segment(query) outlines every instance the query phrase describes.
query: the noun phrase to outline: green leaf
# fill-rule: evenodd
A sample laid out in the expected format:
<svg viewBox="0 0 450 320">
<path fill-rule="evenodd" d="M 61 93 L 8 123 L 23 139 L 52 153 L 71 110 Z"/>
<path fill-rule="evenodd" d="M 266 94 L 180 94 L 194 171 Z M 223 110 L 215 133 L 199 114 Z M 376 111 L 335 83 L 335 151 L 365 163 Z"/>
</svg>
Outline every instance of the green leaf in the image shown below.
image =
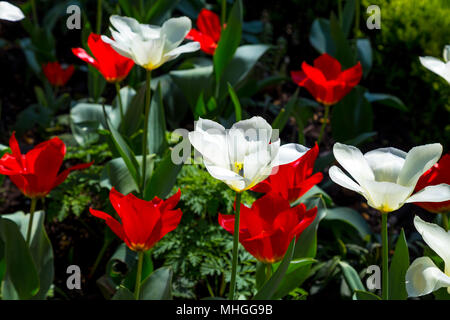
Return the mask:
<svg viewBox="0 0 450 320">
<path fill-rule="evenodd" d="M 369 39 L 357 39 L 356 41 L 357 53 L 358 59 L 361 63 L 364 77 L 367 77 L 372 67 L 373 59 L 371 44 Z"/>
<path fill-rule="evenodd" d="M 291 113 L 294 109 L 294 106 L 296 106 L 298 102 L 297 99 L 298 95 L 298 91 L 295 91 L 295 93 L 291 98 L 284 108 L 281 109 L 279 114 L 278 115 L 274 120 L 271 126 L 275 129 L 279 129 L 280 133 L 282 131 L 288 120 L 291 115 Z"/>
<path fill-rule="evenodd" d="M 366 92 L 364 95 L 367 100 L 371 103 L 376 102 L 398 109 L 402 111 L 409 111 L 409 110 L 399 98 L 392 95 L 380 93 L 372 93 Z"/>
<path fill-rule="evenodd" d="M 242 120 L 242 110 L 241 105 L 237 96 L 233 88 L 229 82 L 228 84 L 228 88 L 229 94 L 233 103 L 235 111 L 236 121 L 237 122 Z"/>
<path fill-rule="evenodd" d="M 131 149 L 114 126 L 112 126 L 108 118 L 106 120 L 108 124 L 108 128 L 110 131 L 112 140 L 118 152 L 123 159 L 133 179 L 138 186 L 141 180 L 139 169 L 140 168 L 138 163 L 136 157 Z"/>
<path fill-rule="evenodd" d="M 72 133 L 74 137 L 78 144 L 82 146 L 86 146 L 95 142 L 99 140 L 99 136 L 97 132 L 101 125 L 104 120 L 102 105 L 98 104 L 84 103 L 79 103 L 70 109 L 70 125 Z M 105 106 L 107 114 L 111 114 L 111 106 Z"/>
<path fill-rule="evenodd" d="M 123 159 L 124 158 L 116 158 L 107 162 L 102 171 L 100 179 L 100 186 L 110 189 L 114 186 L 121 194 L 127 194 L 138 190 L 138 186 L 132 177 Z M 151 155 L 147 157 L 147 179 L 150 178 L 153 171 L 155 155 Z M 142 164 L 142 156 L 136 156 L 136 159 L 140 167 Z"/>
<path fill-rule="evenodd" d="M 350 265 L 347 263 L 343 261 L 339 261 L 339 265 L 342 271 L 345 280 L 347 284 L 351 291 L 352 292 L 356 291 L 354 290 L 359 290 L 364 291 L 365 289 L 358 274 L 354 268 Z"/>
<path fill-rule="evenodd" d="M 302 258 L 300 259 L 292 260 L 284 277 L 273 297 L 273 299 L 280 299 L 287 295 L 290 292 L 301 285 L 305 278 L 305 270 L 309 270 L 309 268 L 305 268 L 317 261 L 311 258 Z"/>
<path fill-rule="evenodd" d="M 335 45 L 331 36 L 330 29 L 330 24 L 329 20 L 322 18 L 318 18 L 313 21 L 310 32 L 309 37 L 310 43 L 320 54 L 327 53 L 333 56 L 336 50 Z"/>
<path fill-rule="evenodd" d="M 213 57 L 214 66 L 214 70 L 216 78 L 216 83 L 219 83 L 223 73 L 225 71 L 241 41 L 242 30 L 243 14 L 243 9 L 242 0 L 236 0 L 232 8 L 227 21 L 226 28 L 222 32 L 221 37 Z"/>
<path fill-rule="evenodd" d="M 335 57 L 342 65 L 343 69 L 350 68 L 356 64 L 356 58 L 354 53 L 345 35 L 340 26 L 339 22 L 333 12 L 330 19 L 330 24 L 331 36 L 334 42 L 336 49 Z"/>
<path fill-rule="evenodd" d="M 383 300 L 379 296 L 373 293 L 363 290 L 354 290 L 353 299 L 354 300 Z"/>
<path fill-rule="evenodd" d="M 389 298 L 393 300 L 406 300 L 408 296 L 406 290 L 405 278 L 407 270 L 409 267 L 409 254 L 408 247 L 405 235 L 404 230 L 402 229 L 397 241 L 394 254 L 392 258 L 390 267 L 389 272 Z"/>
<path fill-rule="evenodd" d="M 297 242 L 298 245 L 296 246 L 293 258 L 295 259 L 306 258 L 311 258 L 315 257 L 317 248 L 317 231 L 320 221 L 325 217 L 327 213 L 327 209 L 323 208 L 318 210 L 317 215 L 313 222 L 302 232 Z"/>
<path fill-rule="evenodd" d="M 38 293 L 40 285 L 39 275 L 29 249 L 17 225 L 12 221 L 8 219 L 0 218 L 0 235 L 5 245 L 6 272 L 2 290 L 2 295 L 4 299 L 12 299 L 16 298 L 23 299 L 29 299 Z M 15 292 L 18 297 L 13 297 Z"/>
<path fill-rule="evenodd" d="M 183 93 L 192 110 L 195 110 L 196 105 L 199 98 L 203 91 L 205 97 L 209 96 L 209 94 L 211 83 L 211 78 L 213 69 L 210 65 L 206 67 L 200 67 L 191 69 L 171 71 L 170 75 L 174 82 Z"/>
<path fill-rule="evenodd" d="M 168 18 L 168 14 L 173 10 L 180 1 L 181 0 L 165 0 L 163 1 L 157 1 L 152 5 L 150 10 L 148 10 L 144 20 L 147 23 L 156 25 L 160 25 L 164 20 Z"/>
<path fill-rule="evenodd" d="M 175 184 L 178 174 L 182 168 L 182 164 L 174 164 L 171 158 L 171 154 L 169 151 L 167 154 L 158 164 L 145 188 L 144 195 L 144 199 L 151 200 L 155 196 L 157 196 L 164 199 L 170 192 Z"/>
<path fill-rule="evenodd" d="M 373 125 L 373 112 L 370 104 L 364 96 L 365 89 L 359 86 L 357 86 L 338 103 L 332 107 L 332 119 L 331 123 L 332 129 L 332 134 L 335 141 L 344 141 L 352 139 L 364 133 L 371 132 Z"/>
<path fill-rule="evenodd" d="M 163 103 L 160 84 L 159 83 L 157 89 L 155 92 L 151 103 L 148 127 L 149 127 L 148 134 L 148 146 L 150 154 L 155 154 L 162 155 L 168 147 L 168 143 L 166 139 L 166 123 Z"/>
<path fill-rule="evenodd" d="M 354 18 L 355 14 L 355 0 L 346 0 L 345 6 L 344 6 L 342 14 L 342 22 L 341 20 L 342 25 L 342 29 L 345 36 L 346 37 L 350 36 L 349 35 Z"/>
<path fill-rule="evenodd" d="M 134 294 L 127 288 L 122 286 L 123 287 L 120 287 L 114 295 L 111 300 L 135 300 Z"/>
<path fill-rule="evenodd" d="M 289 267 L 293 254 L 295 246 L 295 237 L 291 242 L 283 259 L 279 265 L 277 269 L 272 276 L 263 286 L 254 297 L 253 300 L 270 300 L 273 296 L 278 288 L 285 274 Z"/>
<path fill-rule="evenodd" d="M 245 82 L 245 80 L 257 62 L 267 51 L 270 47 L 267 45 L 257 44 L 255 45 L 245 45 L 238 47 L 235 53 L 227 67 L 224 71 L 221 82 L 221 86 L 220 97 L 226 96 L 227 92 L 226 86 L 229 82 L 237 92 Z"/>
<path fill-rule="evenodd" d="M 369 226 L 360 213 L 350 208 L 344 207 L 336 207 L 327 210 L 327 214 L 324 220 L 337 220 L 342 221 L 356 229 L 356 230 L 362 239 L 371 234 L 371 231 Z"/>
<path fill-rule="evenodd" d="M 171 290 L 173 273 L 172 269 L 167 267 L 163 267 L 156 270 L 142 283 L 140 295 L 140 300 L 172 300 L 172 294 Z"/>
</svg>

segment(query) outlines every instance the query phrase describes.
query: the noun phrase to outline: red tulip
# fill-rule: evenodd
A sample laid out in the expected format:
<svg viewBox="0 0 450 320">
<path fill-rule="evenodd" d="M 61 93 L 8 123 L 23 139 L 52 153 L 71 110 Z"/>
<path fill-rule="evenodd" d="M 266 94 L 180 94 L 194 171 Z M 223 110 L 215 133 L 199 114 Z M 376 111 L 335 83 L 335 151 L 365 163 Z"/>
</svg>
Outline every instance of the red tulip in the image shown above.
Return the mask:
<svg viewBox="0 0 450 320">
<path fill-rule="evenodd" d="M 88 40 L 88 47 L 96 59 L 91 56 L 82 48 L 73 48 L 72 51 L 77 57 L 95 67 L 104 77 L 107 81 L 112 83 L 121 81 L 126 78 L 134 65 L 133 60 L 125 57 L 116 52 L 112 47 L 101 39 L 101 35 L 90 33 Z"/>
<path fill-rule="evenodd" d="M 274 174 L 270 175 L 268 178 L 261 182 L 251 189 L 253 191 L 266 193 L 273 192 L 279 194 L 282 198 L 287 200 L 292 204 L 315 185 L 322 181 L 323 176 L 320 172 L 313 175 L 314 163 L 318 155 L 319 151 L 317 143 L 313 148 L 309 150 L 300 158 L 290 163 L 277 167 L 278 171 Z"/>
<path fill-rule="evenodd" d="M 14 133 L 10 139 L 10 147 L 12 154 L 6 153 L 0 160 L 0 174 L 8 175 L 13 183 L 21 190 L 23 194 L 31 198 L 40 198 L 44 197 L 54 188 L 63 182 L 67 177 L 71 171 L 84 169 L 92 165 L 93 162 L 90 163 L 80 164 L 64 170 L 58 174 L 66 152 L 65 144 L 57 137 L 39 144 L 26 154 L 22 155 Z"/>
<path fill-rule="evenodd" d="M 73 65 L 67 66 L 69 67 L 64 68 L 57 62 L 49 62 L 43 66 L 43 70 L 44 74 L 50 83 L 55 86 L 63 86 L 66 84 L 73 74 L 75 70 Z"/>
<path fill-rule="evenodd" d="M 201 50 L 208 54 L 213 55 L 215 51 L 221 35 L 221 30 L 222 30 L 219 17 L 218 15 L 211 11 L 206 9 L 202 9 L 199 14 L 197 21 L 197 26 L 199 30 L 191 29 L 186 38 L 192 40 L 199 42 L 201 47 Z"/>
<path fill-rule="evenodd" d="M 246 250 L 250 253 L 258 260 L 264 263 L 274 263 L 281 260 L 285 254 L 288 248 L 290 243 L 294 237 L 298 238 L 301 233 L 312 223 L 316 216 L 317 212 L 317 207 L 306 211 L 306 206 L 303 204 L 291 208 L 289 202 L 275 193 L 268 193 L 254 202 L 250 209 L 241 203 L 240 210 L 240 221 L 239 240 Z M 224 215 L 219 213 L 219 224 L 226 230 L 232 234 L 234 233 L 234 229 L 235 215 Z"/>
<path fill-rule="evenodd" d="M 91 214 L 104 220 L 114 233 L 125 242 L 130 249 L 136 251 L 145 251 L 153 247 L 156 242 L 157 242 L 168 233 L 174 230 L 178 225 L 181 219 L 182 213 L 180 209 L 173 210 L 179 201 L 181 193 L 180 190 L 173 196 L 164 201 L 156 197 L 151 201 L 142 200 L 131 194 L 124 196 L 112 187 L 110 194 L 110 201 L 121 220 L 121 223 L 107 214 L 101 211 L 90 209 Z"/>
<path fill-rule="evenodd" d="M 423 189 L 428 186 L 432 185 L 445 184 L 450 184 L 450 153 L 445 154 L 440 160 L 440 161 L 422 175 L 416 185 L 415 192 Z M 450 212 L 450 201 L 445 201 L 443 202 L 419 202 L 415 204 L 420 206 L 428 211 L 435 213 L 445 213 Z"/>
<path fill-rule="evenodd" d="M 316 100 L 317 101 L 325 105 L 332 105 L 338 102 L 346 95 L 350 92 L 352 88 L 358 84 L 362 76 L 362 68 L 359 62 L 354 66 L 344 71 L 341 70 L 341 65 L 338 60 L 325 53 L 314 60 L 314 66 L 311 66 L 305 62 L 302 63 L 302 71 L 291 71 L 291 76 L 294 82 L 301 86 L 305 87 Z"/>
</svg>

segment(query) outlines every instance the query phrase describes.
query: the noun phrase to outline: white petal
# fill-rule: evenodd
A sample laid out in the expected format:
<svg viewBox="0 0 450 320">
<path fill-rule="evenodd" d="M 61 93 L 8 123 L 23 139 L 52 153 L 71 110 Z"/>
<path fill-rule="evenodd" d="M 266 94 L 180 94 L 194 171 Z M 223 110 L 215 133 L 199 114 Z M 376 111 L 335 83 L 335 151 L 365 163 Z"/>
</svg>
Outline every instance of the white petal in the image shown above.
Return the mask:
<svg viewBox="0 0 450 320">
<path fill-rule="evenodd" d="M 216 179 L 220 180 L 226 183 L 232 189 L 239 192 L 245 190 L 246 186 L 245 179 L 236 173 L 232 171 L 209 163 L 205 160 L 205 166 L 210 175 Z"/>
<path fill-rule="evenodd" d="M 225 129 L 223 126 L 216 122 L 208 119 L 204 119 L 200 118 L 195 122 L 195 130 L 204 132 L 207 131 L 211 134 L 217 133 L 224 134 L 225 134 Z"/>
<path fill-rule="evenodd" d="M 111 45 L 114 50 L 121 55 L 131 59 L 133 59 L 133 56 L 131 52 L 128 47 L 121 43 L 119 43 L 103 35 L 102 34 L 101 38 L 103 41 Z"/>
<path fill-rule="evenodd" d="M 231 163 L 233 164 L 237 162 L 242 164 L 247 153 L 248 147 L 248 143 L 246 139 L 242 130 L 231 129 L 227 132 L 226 139 L 228 147 L 228 152 Z"/>
<path fill-rule="evenodd" d="M 341 186 L 348 189 L 356 192 L 363 195 L 363 191 L 361 187 L 343 172 L 340 168 L 336 166 L 332 166 L 329 170 L 329 175 L 332 181 Z"/>
<path fill-rule="evenodd" d="M 336 159 L 343 168 L 361 185 L 361 181 L 366 180 L 374 180 L 375 178 L 374 174 L 367 161 L 359 149 L 355 147 L 339 143 L 335 143 L 333 147 L 333 153 Z"/>
<path fill-rule="evenodd" d="M 439 159 L 442 153 L 443 148 L 441 144 L 436 143 L 434 144 L 429 144 L 416 147 L 412 148 L 408 153 L 406 157 L 404 165 L 402 169 L 399 174 L 397 182 L 398 183 L 404 186 L 415 186 L 420 176 L 433 166 Z"/>
<path fill-rule="evenodd" d="M 172 18 L 166 21 L 162 26 L 161 30 L 161 34 L 165 35 L 166 44 L 165 42 L 164 52 L 166 53 L 178 47 L 184 39 L 190 30 L 192 26 L 191 20 L 186 17 L 179 17 L 177 18 Z"/>
<path fill-rule="evenodd" d="M 450 62 L 446 63 L 436 58 L 427 56 L 428 57 L 419 57 L 421 64 L 428 69 L 442 77 L 450 83 Z"/>
<path fill-rule="evenodd" d="M 282 145 L 279 149 L 279 151 L 276 159 L 274 159 L 273 166 L 277 166 L 282 165 L 293 162 L 294 161 L 305 155 L 309 148 L 306 147 L 302 145 L 293 143 L 289 143 L 289 144 Z"/>
<path fill-rule="evenodd" d="M 226 143 L 226 139 L 225 135 L 204 133 L 204 132 L 195 131 L 193 132 L 189 132 L 189 135 L 188 135 L 190 142 L 198 152 L 202 155 L 204 159 L 218 166 L 225 168 L 231 168 L 231 163 L 229 159 L 228 152 L 228 147 Z"/>
<path fill-rule="evenodd" d="M 0 1 L 0 19 L 4 20 L 13 21 L 18 21 L 24 19 L 24 15 L 20 8 L 17 7 L 5 1 Z"/>
<path fill-rule="evenodd" d="M 401 150 L 392 147 L 390 148 L 382 148 L 371 151 L 364 154 L 364 158 L 366 159 L 374 174 L 377 181 L 383 181 L 392 182 L 396 183 L 399 174 L 404 164 L 407 153 Z"/>
<path fill-rule="evenodd" d="M 371 180 L 367 180 L 365 181 L 361 181 L 360 185 L 368 199 L 368 205 L 380 211 L 385 212 L 391 212 L 396 210 L 400 208 L 404 203 L 413 190 L 413 188 L 404 186 L 397 184 L 389 182 L 382 182 Z"/>
<path fill-rule="evenodd" d="M 450 287 L 450 277 L 443 273 L 433 262 L 429 257 L 422 257 L 417 259 L 411 264 L 406 273 L 406 289 L 409 297 L 415 297 L 425 295 L 437 290 L 443 287 Z"/>
<path fill-rule="evenodd" d="M 271 161 L 271 156 L 269 150 L 262 150 L 259 152 L 250 154 L 245 157 L 243 169 L 244 169 L 244 177 L 249 184 L 255 185 L 265 179 L 271 172 L 271 168 L 269 165 Z"/>
<path fill-rule="evenodd" d="M 198 42 L 189 42 L 176 48 L 164 54 L 163 59 L 164 62 L 166 62 L 177 58 L 180 54 L 194 52 L 199 50 L 200 48 L 200 43 Z"/>
<path fill-rule="evenodd" d="M 139 22 L 135 19 L 134 18 L 115 15 L 112 15 L 109 20 L 110 20 L 111 25 L 120 33 L 124 35 L 129 35 L 138 33 L 140 30 Z"/>
<path fill-rule="evenodd" d="M 418 192 L 414 194 L 405 201 L 409 203 L 412 202 L 442 202 L 450 200 L 450 185 L 446 184 L 440 184 L 438 185 L 428 186 Z"/>
<path fill-rule="evenodd" d="M 450 232 L 447 232 L 442 228 L 436 224 L 426 222 L 421 219 L 417 215 L 414 219 L 414 224 L 417 230 L 421 235 L 423 239 L 432 250 L 434 251 L 444 260 L 446 273 L 450 274 Z"/>
<path fill-rule="evenodd" d="M 268 122 L 264 118 L 257 116 L 255 116 L 246 120 L 242 120 L 234 124 L 230 129 L 238 129 L 243 131 L 248 140 L 253 141 L 263 141 L 266 145 L 270 142 L 272 135 L 272 128 Z"/>
</svg>

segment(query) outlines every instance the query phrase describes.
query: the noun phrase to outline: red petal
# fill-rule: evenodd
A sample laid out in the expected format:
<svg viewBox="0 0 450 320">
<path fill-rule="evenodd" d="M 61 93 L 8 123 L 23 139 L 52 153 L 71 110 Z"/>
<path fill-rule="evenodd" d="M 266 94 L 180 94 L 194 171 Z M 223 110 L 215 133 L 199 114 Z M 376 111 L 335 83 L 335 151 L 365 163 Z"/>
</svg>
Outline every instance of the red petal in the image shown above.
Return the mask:
<svg viewBox="0 0 450 320">
<path fill-rule="evenodd" d="M 75 165 L 67 169 L 66 169 L 57 176 L 54 184 L 53 187 L 54 188 L 63 182 L 72 171 L 78 170 L 82 170 L 87 168 L 91 166 L 94 162 L 93 160 L 92 162 L 88 163 L 81 164 Z"/>
<path fill-rule="evenodd" d="M 301 86 L 303 86 L 307 78 L 304 72 L 302 71 L 291 71 L 291 77 L 293 81 L 297 84 Z"/>
<path fill-rule="evenodd" d="M 204 34 L 208 35 L 212 38 L 214 42 L 218 42 L 220 38 L 221 32 L 221 26 L 219 16 L 215 13 L 211 11 L 206 9 L 202 9 L 199 14 L 197 22 L 198 29 Z"/>
<path fill-rule="evenodd" d="M 342 72 L 338 80 L 345 82 L 346 86 L 350 88 L 351 89 L 347 91 L 349 91 L 360 82 L 363 73 L 361 65 L 359 61 L 356 65 Z"/>
<path fill-rule="evenodd" d="M 341 73 L 341 65 L 338 60 L 329 55 L 325 53 L 320 56 L 314 60 L 314 67 L 321 70 L 323 74 L 326 78 L 328 80 L 334 80 L 338 78 Z"/>
<path fill-rule="evenodd" d="M 127 237 L 126 236 L 123 228 L 121 224 L 116 220 L 109 215 L 101 211 L 95 210 L 91 208 L 90 209 L 90 213 L 96 217 L 105 220 L 106 223 L 110 228 L 118 237 L 124 241 L 126 241 Z"/>
<path fill-rule="evenodd" d="M 92 65 L 96 68 L 98 68 L 98 62 L 92 57 L 82 48 L 72 48 L 72 50 L 73 54 L 85 62 L 86 62 Z"/>
<path fill-rule="evenodd" d="M 219 213 L 218 217 L 219 225 L 220 225 L 227 231 L 232 234 L 234 234 L 234 230 L 235 216 L 233 215 L 227 215 Z"/>
</svg>

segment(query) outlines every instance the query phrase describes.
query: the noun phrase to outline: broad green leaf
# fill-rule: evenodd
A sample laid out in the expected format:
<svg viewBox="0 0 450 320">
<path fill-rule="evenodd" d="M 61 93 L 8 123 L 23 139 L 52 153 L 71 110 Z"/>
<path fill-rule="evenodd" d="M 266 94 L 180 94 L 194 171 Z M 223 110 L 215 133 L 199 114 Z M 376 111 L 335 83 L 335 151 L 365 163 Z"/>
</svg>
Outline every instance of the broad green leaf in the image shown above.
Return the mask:
<svg viewBox="0 0 450 320">
<path fill-rule="evenodd" d="M 357 86 L 338 103 L 332 107 L 332 115 L 331 119 L 332 133 L 334 139 L 341 142 L 352 139 L 364 133 L 372 132 L 373 122 L 373 113 L 371 104 L 364 98 L 365 89 L 359 86 Z"/>
<path fill-rule="evenodd" d="M 334 14 L 332 12 L 330 20 L 330 24 L 331 36 L 334 42 L 336 49 L 335 57 L 342 65 L 343 69 L 350 68 L 356 64 L 356 58 L 354 53 L 346 37 L 339 24 L 339 22 Z"/>
<path fill-rule="evenodd" d="M 372 93 L 366 92 L 364 95 L 367 100 L 371 103 L 376 102 L 398 109 L 402 111 L 409 111 L 409 110 L 399 98 L 395 96 L 387 94 L 379 93 Z"/>
<path fill-rule="evenodd" d="M 345 280 L 347 284 L 351 291 L 352 292 L 356 291 L 354 290 L 359 290 L 364 291 L 365 289 L 358 274 L 354 268 L 350 265 L 347 263 L 343 261 L 339 261 L 339 265 L 342 271 Z"/>
<path fill-rule="evenodd" d="M 205 97 L 208 97 L 210 89 L 211 84 L 211 80 L 213 69 L 211 66 L 183 70 L 179 70 L 171 71 L 170 75 L 174 82 L 183 93 L 193 111 L 197 103 L 198 99 L 203 91 Z"/>
<path fill-rule="evenodd" d="M 305 270 L 309 270 L 305 267 L 309 266 L 317 260 L 310 258 L 300 258 L 302 259 L 291 260 L 291 261 L 285 275 L 282 280 L 278 288 L 273 297 L 273 299 L 280 299 L 287 295 L 290 292 L 301 285 L 304 280 L 305 276 Z"/>
<path fill-rule="evenodd" d="M 394 300 L 406 300 L 408 296 L 406 290 L 405 278 L 407 269 L 409 268 L 409 254 L 408 247 L 405 235 L 404 230 L 402 229 L 397 241 L 393 257 L 392 258 L 389 271 L 389 299 Z"/>
<path fill-rule="evenodd" d="M 318 210 L 317 215 L 315 219 L 301 234 L 297 242 L 294 254 L 293 259 L 308 258 L 314 258 L 316 254 L 317 246 L 317 231 L 320 221 L 326 216 L 327 210 L 326 208 L 322 208 Z"/>
<path fill-rule="evenodd" d="M 336 50 L 335 45 L 331 36 L 330 29 L 330 24 L 329 20 L 322 18 L 318 18 L 313 21 L 310 32 L 309 37 L 310 44 L 321 54 L 326 53 L 330 54 L 330 55 L 334 56 Z"/>
<path fill-rule="evenodd" d="M 371 231 L 369 226 L 360 213 L 350 208 L 344 207 L 334 207 L 336 208 L 331 208 L 327 210 L 327 214 L 323 220 L 337 220 L 342 221 L 354 227 L 362 239 L 371 234 Z"/>
<path fill-rule="evenodd" d="M 219 83 L 222 76 L 233 56 L 240 43 L 241 39 L 242 31 L 243 13 L 243 9 L 242 0 L 236 0 L 232 8 L 230 13 L 226 24 L 226 28 L 222 31 L 220 40 L 217 47 L 213 58 L 214 64 L 214 70 L 216 79 L 216 83 Z"/>
<path fill-rule="evenodd" d="M 123 194 L 127 194 L 138 190 L 138 186 L 132 177 L 123 159 L 124 158 L 116 158 L 107 162 L 102 171 L 100 179 L 100 186 L 110 189 L 114 187 Z M 147 170 L 146 174 L 148 180 L 151 176 L 153 170 L 155 155 L 151 155 L 147 157 Z M 136 156 L 136 159 L 140 167 L 142 164 L 142 156 Z"/>
<path fill-rule="evenodd" d="M 342 16 L 342 21 L 341 21 L 343 33 L 344 33 L 345 37 L 348 37 L 351 29 L 352 24 L 354 20 L 355 12 L 355 0 L 346 0 L 345 5 L 343 9 Z"/>
<path fill-rule="evenodd" d="M 353 299 L 354 300 L 383 300 L 379 296 L 373 293 L 363 290 L 354 290 Z"/>
<path fill-rule="evenodd" d="M 182 164 L 174 164 L 171 158 L 171 154 L 169 151 L 166 156 L 160 161 L 153 172 L 150 180 L 148 180 L 144 193 L 144 199 L 149 200 L 156 196 L 164 199 L 170 192 L 175 184 L 177 176 L 181 169 Z"/>
<path fill-rule="evenodd" d="M 136 133 L 139 129 L 142 123 L 141 118 L 144 111 L 145 98 L 146 90 L 145 85 L 143 85 L 127 104 L 128 105 L 124 105 L 124 113 L 125 113 L 123 122 L 120 123 L 121 132 L 126 135 L 130 136 Z M 123 87 L 121 91 L 124 89 Z"/>
<path fill-rule="evenodd" d="M 229 82 L 228 84 L 228 88 L 229 94 L 233 103 L 235 111 L 236 122 L 241 121 L 242 119 L 242 110 L 241 105 L 237 96 L 233 88 Z"/>
<path fill-rule="evenodd" d="M 283 279 L 292 259 L 295 246 L 295 237 L 291 242 L 283 259 L 276 270 L 271 277 L 263 286 L 254 297 L 253 300 L 268 300 L 272 299 L 272 298 L 279 286 L 279 285 Z"/>
<path fill-rule="evenodd" d="M 356 42 L 357 51 L 357 55 L 358 59 L 361 63 L 364 77 L 367 77 L 372 67 L 373 59 L 371 44 L 369 39 L 357 39 Z"/>
<path fill-rule="evenodd" d="M 112 298 L 111 300 L 135 300 L 134 294 L 127 288 L 122 286 L 123 287 L 120 287 Z"/>
<path fill-rule="evenodd" d="M 0 218 L 0 236 L 5 245 L 6 273 L 2 288 L 2 295 L 4 299 L 30 299 L 39 292 L 40 282 L 38 273 L 30 251 L 16 223 L 8 219 Z M 15 298 L 14 294 L 18 294 Z"/>
<path fill-rule="evenodd" d="M 150 10 L 148 10 L 144 20 L 145 22 L 150 24 L 159 25 L 163 23 L 166 19 L 170 17 L 169 15 L 171 12 L 176 6 L 180 1 L 181 0 L 165 0 L 163 1 L 157 1 L 153 3 Z"/>
<path fill-rule="evenodd" d="M 153 272 L 142 284 L 141 287 L 140 300 L 172 300 L 172 294 L 171 290 L 173 273 L 172 269 L 167 267 L 161 267 Z"/>
<path fill-rule="evenodd" d="M 280 112 L 273 122 L 271 126 L 275 129 L 279 129 L 280 133 L 282 131 L 291 115 L 291 113 L 294 109 L 295 105 L 297 105 L 298 101 L 297 102 L 298 91 L 296 91 L 294 95 L 291 97 L 289 101 L 284 108 L 281 109 Z"/>
<path fill-rule="evenodd" d="M 161 92 L 161 87 L 159 83 L 157 89 L 154 93 L 151 103 L 149 119 L 148 128 L 149 126 L 148 135 L 148 146 L 150 154 L 155 154 L 162 155 L 167 148 L 168 148 L 168 144 L 166 138 L 166 122 L 165 118 L 163 100 Z"/>
<path fill-rule="evenodd" d="M 99 104 L 83 103 L 79 103 L 70 109 L 70 124 L 72 133 L 74 137 L 78 144 L 82 146 L 86 146 L 95 142 L 99 140 L 98 129 L 102 127 L 102 122 L 104 122 L 104 117 L 102 107 L 103 106 Z M 111 114 L 111 106 L 105 106 L 107 114 Z"/>
</svg>

